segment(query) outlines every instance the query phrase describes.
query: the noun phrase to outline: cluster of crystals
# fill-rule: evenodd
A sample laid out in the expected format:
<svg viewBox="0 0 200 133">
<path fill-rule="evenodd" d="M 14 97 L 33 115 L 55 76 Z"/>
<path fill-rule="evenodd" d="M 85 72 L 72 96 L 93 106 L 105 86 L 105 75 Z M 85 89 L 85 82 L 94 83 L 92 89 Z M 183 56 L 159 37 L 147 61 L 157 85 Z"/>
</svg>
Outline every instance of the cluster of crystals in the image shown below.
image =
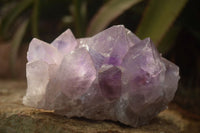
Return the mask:
<svg viewBox="0 0 200 133">
<path fill-rule="evenodd" d="M 23 99 L 23 103 L 28 106 L 50 110 L 54 110 L 58 114 L 64 115 L 68 117 L 84 117 L 89 119 L 102 120 L 108 120 L 119 121 L 122 123 L 135 127 L 145 124 L 154 117 L 161 111 L 166 108 L 166 106 L 173 98 L 176 91 L 179 78 L 179 69 L 177 66 L 165 59 L 159 54 L 151 40 L 148 38 L 141 40 L 134 34 L 122 25 L 117 25 L 107 29 L 90 38 L 75 39 L 72 33 L 69 29 L 63 33 L 50 44 L 34 38 L 30 43 L 27 55 L 28 62 L 26 68 L 26 73 L 28 86 L 26 94 Z"/>
</svg>

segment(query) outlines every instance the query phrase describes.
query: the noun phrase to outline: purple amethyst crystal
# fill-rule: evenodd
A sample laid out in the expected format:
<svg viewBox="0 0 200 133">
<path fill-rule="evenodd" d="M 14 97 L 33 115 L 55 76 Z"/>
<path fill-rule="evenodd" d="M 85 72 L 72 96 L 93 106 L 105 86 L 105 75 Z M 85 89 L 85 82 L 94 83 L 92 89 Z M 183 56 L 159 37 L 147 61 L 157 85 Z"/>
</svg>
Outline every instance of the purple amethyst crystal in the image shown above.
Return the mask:
<svg viewBox="0 0 200 133">
<path fill-rule="evenodd" d="M 53 41 L 50 45 L 45 42 L 35 39 L 31 41 L 27 55 L 28 61 L 26 68 L 26 73 L 28 86 L 26 94 L 23 99 L 23 103 L 28 106 L 50 110 L 54 110 L 55 113 L 71 117 L 75 116 L 98 120 L 107 120 L 120 121 L 120 122 L 134 127 L 142 125 L 147 123 L 161 111 L 165 109 L 167 105 L 173 98 L 177 88 L 179 77 L 179 68 L 174 64 L 165 59 L 159 54 L 151 40 L 148 38 L 141 40 L 134 34 L 122 25 L 118 25 L 107 29 L 90 38 L 75 39 L 75 38 L 70 30 L 66 31 Z"/>
</svg>

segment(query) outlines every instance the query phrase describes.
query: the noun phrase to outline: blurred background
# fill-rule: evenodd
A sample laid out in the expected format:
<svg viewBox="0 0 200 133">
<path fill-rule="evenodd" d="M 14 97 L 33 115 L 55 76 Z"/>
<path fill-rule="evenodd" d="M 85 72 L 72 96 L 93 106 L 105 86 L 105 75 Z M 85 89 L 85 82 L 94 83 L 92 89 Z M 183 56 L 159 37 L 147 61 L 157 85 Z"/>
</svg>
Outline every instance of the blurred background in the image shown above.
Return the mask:
<svg viewBox="0 0 200 133">
<path fill-rule="evenodd" d="M 164 57 L 172 61 L 180 67 L 180 74 L 181 78 L 179 83 L 179 87 L 173 102 L 175 102 L 183 108 L 193 113 L 200 114 L 200 7 L 200 0 L 56 0 L 0 0 L 0 80 L 26 80 L 25 74 L 26 54 L 28 47 L 28 45 L 32 38 L 35 37 L 50 43 L 56 37 L 68 28 L 72 30 L 76 38 L 91 36 L 108 27 L 113 25 L 122 24 L 135 33 L 142 39 L 150 37 Z"/>
</svg>

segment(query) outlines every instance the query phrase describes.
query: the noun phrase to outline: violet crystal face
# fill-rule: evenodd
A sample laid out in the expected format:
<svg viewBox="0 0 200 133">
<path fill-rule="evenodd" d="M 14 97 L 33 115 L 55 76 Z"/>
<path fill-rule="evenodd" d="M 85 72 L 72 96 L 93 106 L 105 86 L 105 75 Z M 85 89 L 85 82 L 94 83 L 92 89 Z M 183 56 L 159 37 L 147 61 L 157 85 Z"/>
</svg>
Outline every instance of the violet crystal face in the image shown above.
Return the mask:
<svg viewBox="0 0 200 133">
<path fill-rule="evenodd" d="M 146 124 L 160 112 L 165 109 L 167 105 L 173 98 L 177 88 L 179 77 L 179 69 L 176 65 L 165 59 L 159 54 L 150 38 L 148 38 L 141 40 L 134 34 L 122 25 L 117 25 L 107 29 L 91 37 L 87 38 L 76 39 L 69 29 L 63 33 L 50 44 L 34 38 L 30 43 L 27 55 L 28 62 L 26 66 L 26 72 L 28 88 L 26 94 L 23 99 L 23 103 L 28 106 L 49 110 L 54 110 L 55 113 L 69 117 L 83 117 L 96 120 L 110 120 L 117 121 L 135 127 Z"/>
</svg>

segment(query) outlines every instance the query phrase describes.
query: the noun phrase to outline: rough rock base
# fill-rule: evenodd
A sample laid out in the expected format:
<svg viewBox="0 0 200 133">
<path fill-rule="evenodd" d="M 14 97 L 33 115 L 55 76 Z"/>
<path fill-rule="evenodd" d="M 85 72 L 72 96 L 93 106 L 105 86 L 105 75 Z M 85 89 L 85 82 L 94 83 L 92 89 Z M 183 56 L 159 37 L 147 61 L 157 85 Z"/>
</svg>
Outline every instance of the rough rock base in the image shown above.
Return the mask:
<svg viewBox="0 0 200 133">
<path fill-rule="evenodd" d="M 56 115 L 50 111 L 41 110 L 25 107 L 22 103 L 22 98 L 25 94 L 26 86 L 26 81 L 0 81 L 0 133 L 200 133 L 200 117 L 188 113 L 184 113 L 184 110 L 180 111 L 181 109 L 174 105 L 169 106 L 169 109 L 162 112 L 156 118 L 151 121 L 148 125 L 137 128 L 132 128 L 124 125 L 120 123 L 109 121 L 95 121 L 82 118 L 72 118 L 70 119 L 62 116 Z"/>
</svg>

